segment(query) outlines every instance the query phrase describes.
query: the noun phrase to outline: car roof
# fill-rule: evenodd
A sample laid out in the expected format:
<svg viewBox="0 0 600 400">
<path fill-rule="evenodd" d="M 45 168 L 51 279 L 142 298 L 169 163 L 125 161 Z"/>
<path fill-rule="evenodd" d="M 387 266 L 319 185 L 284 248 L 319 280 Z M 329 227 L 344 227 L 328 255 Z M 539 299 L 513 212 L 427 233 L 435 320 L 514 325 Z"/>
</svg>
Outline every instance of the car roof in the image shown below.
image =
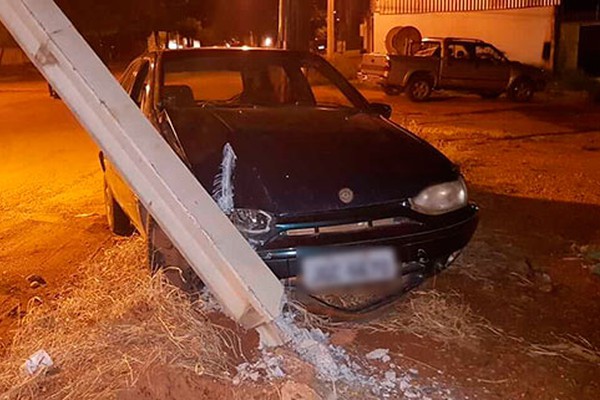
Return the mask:
<svg viewBox="0 0 600 400">
<path fill-rule="evenodd" d="M 455 41 L 469 42 L 478 43 L 485 43 L 484 41 L 479 39 L 473 38 L 452 37 L 427 37 L 422 39 L 424 40 L 422 41 L 450 41 L 448 40 Z"/>
</svg>

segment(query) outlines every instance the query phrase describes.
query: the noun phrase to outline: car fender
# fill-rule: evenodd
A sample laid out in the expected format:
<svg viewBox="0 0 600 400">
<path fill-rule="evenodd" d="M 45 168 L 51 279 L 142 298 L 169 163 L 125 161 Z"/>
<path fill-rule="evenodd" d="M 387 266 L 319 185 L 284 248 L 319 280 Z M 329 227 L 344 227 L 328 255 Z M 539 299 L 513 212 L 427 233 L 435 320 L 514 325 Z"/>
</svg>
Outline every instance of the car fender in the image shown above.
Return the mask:
<svg viewBox="0 0 600 400">
<path fill-rule="evenodd" d="M 430 71 L 420 70 L 415 70 L 410 73 L 407 73 L 406 75 L 402 86 L 405 88 L 413 77 L 420 76 L 424 76 L 430 79 L 434 87 L 438 86 L 437 85 L 437 80 L 435 76 Z"/>
<path fill-rule="evenodd" d="M 514 74 L 511 74 L 508 85 L 507 84 L 506 90 L 509 90 L 517 81 L 524 80 L 533 81 L 533 80 L 528 74 L 524 73 L 518 73 Z"/>
<path fill-rule="evenodd" d="M 135 194 L 129 187 L 128 185 L 119 173 L 105 156 L 103 152 L 99 152 L 100 163 L 106 183 L 110 189 L 113 196 L 121 208 L 129 218 L 133 225 L 140 233 L 144 233 L 144 217 L 147 213 Z"/>
</svg>

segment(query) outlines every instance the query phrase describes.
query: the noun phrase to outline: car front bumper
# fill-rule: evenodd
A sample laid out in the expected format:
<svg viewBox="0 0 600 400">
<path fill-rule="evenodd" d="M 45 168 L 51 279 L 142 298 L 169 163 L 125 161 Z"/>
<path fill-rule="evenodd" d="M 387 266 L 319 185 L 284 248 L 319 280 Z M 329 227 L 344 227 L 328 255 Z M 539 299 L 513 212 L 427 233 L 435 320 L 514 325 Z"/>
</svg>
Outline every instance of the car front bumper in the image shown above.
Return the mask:
<svg viewBox="0 0 600 400">
<path fill-rule="evenodd" d="M 436 262 L 448 257 L 466 246 L 473 236 L 478 224 L 478 208 L 472 204 L 464 213 L 461 219 L 444 226 L 413 233 L 391 234 L 387 233 L 378 237 L 370 237 L 366 238 L 359 235 L 354 235 L 348 240 L 332 244 L 304 243 L 300 246 L 270 249 L 258 250 L 259 255 L 276 275 L 280 279 L 295 277 L 301 275 L 301 265 L 300 258 L 305 252 L 326 251 L 342 251 L 360 248 L 387 247 L 395 249 L 397 258 L 401 264 L 409 264 L 415 262 L 432 265 Z"/>
</svg>

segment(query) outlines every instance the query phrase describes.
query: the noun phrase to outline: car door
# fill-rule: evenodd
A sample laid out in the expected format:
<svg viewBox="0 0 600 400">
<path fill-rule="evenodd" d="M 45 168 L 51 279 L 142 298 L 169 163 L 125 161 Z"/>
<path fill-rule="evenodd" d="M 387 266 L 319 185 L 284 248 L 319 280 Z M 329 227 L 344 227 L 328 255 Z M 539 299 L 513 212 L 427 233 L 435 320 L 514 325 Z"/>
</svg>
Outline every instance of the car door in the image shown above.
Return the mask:
<svg viewBox="0 0 600 400">
<path fill-rule="evenodd" d="M 474 54 L 474 42 L 451 41 L 446 43 L 445 54 L 441 67 L 440 80 L 441 87 L 452 89 L 472 89 L 476 87 L 477 83 L 476 74 L 477 66 Z"/>
<path fill-rule="evenodd" d="M 484 43 L 478 43 L 475 45 L 476 77 L 478 81 L 477 86 L 491 92 L 502 92 L 508 85 L 510 77 L 510 66 L 508 61 L 503 54 L 490 44 Z"/>
<path fill-rule="evenodd" d="M 113 195 L 123 210 L 128 216 L 138 231 L 142 232 L 144 228 L 144 224 L 139 204 L 138 198 L 125 180 L 116 169 L 109 160 L 105 160 L 105 177 L 111 189 Z M 127 70 L 120 82 L 123 87 L 137 105 L 141 106 L 147 94 L 147 89 L 150 79 L 150 61 L 141 59 L 133 62 Z"/>
</svg>

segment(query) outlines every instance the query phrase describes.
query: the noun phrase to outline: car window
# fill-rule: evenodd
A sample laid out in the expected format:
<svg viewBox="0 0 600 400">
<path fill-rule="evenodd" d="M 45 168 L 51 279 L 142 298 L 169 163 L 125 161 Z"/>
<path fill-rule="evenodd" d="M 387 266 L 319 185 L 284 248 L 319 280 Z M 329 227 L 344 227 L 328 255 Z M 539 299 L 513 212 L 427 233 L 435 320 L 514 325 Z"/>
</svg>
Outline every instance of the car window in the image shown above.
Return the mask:
<svg viewBox="0 0 600 400">
<path fill-rule="evenodd" d="M 448 46 L 448 57 L 455 60 L 470 60 L 473 58 L 471 52 L 471 45 L 464 43 L 453 43 Z"/>
<path fill-rule="evenodd" d="M 360 94 L 353 94 L 353 89 L 329 64 L 312 56 L 305 58 L 301 55 L 263 52 L 231 52 L 214 55 L 189 52 L 176 54 L 168 52 L 163 60 L 161 95 L 161 103 L 168 107 L 189 107 L 210 105 L 223 107 L 252 106 L 274 107 L 279 106 L 299 106 L 362 107 Z"/>
<path fill-rule="evenodd" d="M 140 108 L 143 110 L 148 110 L 148 102 L 151 101 L 152 87 L 152 82 L 153 76 L 151 68 L 146 75 L 146 77 L 144 81 L 139 99 Z"/>
<path fill-rule="evenodd" d="M 130 93 L 141 61 L 140 60 L 136 60 L 131 63 L 123 74 L 120 80 L 121 85 L 128 94 Z"/>
<path fill-rule="evenodd" d="M 317 106 L 337 106 L 352 107 L 352 104 L 342 91 L 336 85 L 332 85 L 329 79 L 318 69 L 313 66 L 308 66 L 302 69 L 312 89 L 314 99 Z"/>
<path fill-rule="evenodd" d="M 205 69 L 207 70 L 175 72 L 166 74 L 164 84 L 167 86 L 181 86 L 185 85 L 190 88 L 196 101 L 210 101 L 215 100 L 220 101 L 224 101 L 234 97 L 243 91 L 242 77 L 240 71 L 231 71 L 215 69 Z"/>
<path fill-rule="evenodd" d="M 142 105 L 142 100 L 144 96 L 148 93 L 150 88 L 146 84 L 147 79 L 149 75 L 150 64 L 148 61 L 144 61 L 135 75 L 135 79 L 130 93 L 131 98 L 135 101 L 138 106 Z"/>
<path fill-rule="evenodd" d="M 439 42 L 428 41 L 426 42 L 422 42 L 419 46 L 418 50 L 414 54 L 414 56 L 421 57 L 440 57 L 441 53 L 441 47 Z"/>
<path fill-rule="evenodd" d="M 249 63 L 245 65 L 235 62 L 226 65 L 206 57 L 203 68 L 196 70 L 166 72 L 164 76 L 164 84 L 166 88 L 181 87 L 188 87 L 191 91 L 195 102 L 226 102 L 263 105 L 286 104 L 295 102 L 288 73 L 283 65 L 260 63 L 255 64 Z"/>
<path fill-rule="evenodd" d="M 504 56 L 497 50 L 493 46 L 485 44 L 478 44 L 475 48 L 476 59 L 480 60 L 493 61 L 500 62 L 504 60 Z"/>
</svg>

